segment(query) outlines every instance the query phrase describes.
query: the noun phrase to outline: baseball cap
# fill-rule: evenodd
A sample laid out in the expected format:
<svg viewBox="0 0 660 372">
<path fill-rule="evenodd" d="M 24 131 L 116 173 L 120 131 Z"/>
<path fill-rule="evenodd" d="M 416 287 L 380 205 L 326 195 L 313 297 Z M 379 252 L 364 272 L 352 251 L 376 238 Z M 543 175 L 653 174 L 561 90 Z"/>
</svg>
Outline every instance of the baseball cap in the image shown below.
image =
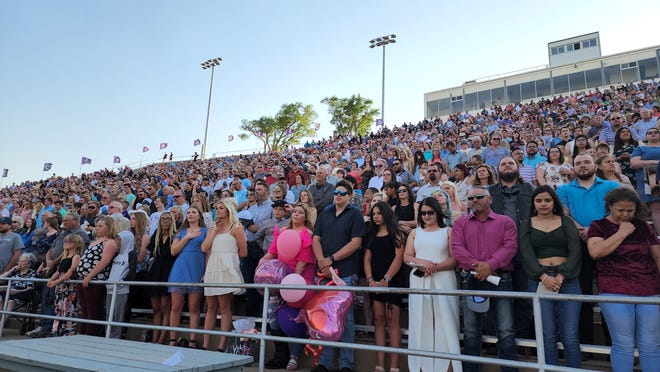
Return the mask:
<svg viewBox="0 0 660 372">
<path fill-rule="evenodd" d="M 475 312 L 484 313 L 489 310 L 490 303 L 490 299 L 486 297 L 476 296 L 467 296 L 467 304 L 468 308 Z"/>
<path fill-rule="evenodd" d="M 288 203 L 286 201 L 282 200 L 277 200 L 273 202 L 271 206 L 274 208 L 279 207 L 286 208 L 286 207 Z"/>
<path fill-rule="evenodd" d="M 0 224 L 6 224 L 11 225 L 12 223 L 12 219 L 8 217 L 4 217 L 0 218 Z"/>
</svg>

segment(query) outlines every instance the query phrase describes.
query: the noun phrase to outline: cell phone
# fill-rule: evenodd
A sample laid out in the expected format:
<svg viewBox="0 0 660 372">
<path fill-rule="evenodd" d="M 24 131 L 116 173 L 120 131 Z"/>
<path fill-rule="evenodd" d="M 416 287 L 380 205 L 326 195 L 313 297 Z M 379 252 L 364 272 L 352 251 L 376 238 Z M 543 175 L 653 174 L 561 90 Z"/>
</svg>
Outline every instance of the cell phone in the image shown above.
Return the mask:
<svg viewBox="0 0 660 372">
<path fill-rule="evenodd" d="M 420 277 L 420 278 L 425 276 L 425 273 L 420 270 L 416 269 L 411 273 L 414 275 L 418 277 Z"/>
<path fill-rule="evenodd" d="M 424 266 L 420 264 L 418 264 L 414 262 L 411 261 L 406 264 L 412 268 L 421 269 L 419 268 L 424 268 Z"/>
</svg>

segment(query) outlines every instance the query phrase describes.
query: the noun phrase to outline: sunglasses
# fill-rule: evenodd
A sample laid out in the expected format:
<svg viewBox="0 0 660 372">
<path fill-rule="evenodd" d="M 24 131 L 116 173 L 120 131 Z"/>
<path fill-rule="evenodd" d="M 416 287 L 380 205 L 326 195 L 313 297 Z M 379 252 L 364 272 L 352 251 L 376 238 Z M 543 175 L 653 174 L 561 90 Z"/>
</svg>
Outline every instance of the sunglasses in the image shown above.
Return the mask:
<svg viewBox="0 0 660 372">
<path fill-rule="evenodd" d="M 384 168 L 384 166 L 382 165 L 377 165 L 376 168 Z"/>
<path fill-rule="evenodd" d="M 476 195 L 474 196 L 469 196 L 466 198 L 470 201 L 473 201 L 475 199 L 480 200 L 486 197 L 486 195 Z"/>
<path fill-rule="evenodd" d="M 431 216 L 435 215 L 435 211 L 421 211 L 419 212 L 421 216 Z"/>
<path fill-rule="evenodd" d="M 348 195 L 348 192 L 346 191 L 334 190 L 333 193 L 336 197 L 336 195 L 344 196 Z"/>
<path fill-rule="evenodd" d="M 429 172 L 433 172 L 431 173 L 439 172 L 439 171 L 434 169 L 430 169 L 426 171 Z"/>
<path fill-rule="evenodd" d="M 399 189 L 398 188 L 397 193 L 403 193 L 407 192 L 407 189 Z"/>
</svg>

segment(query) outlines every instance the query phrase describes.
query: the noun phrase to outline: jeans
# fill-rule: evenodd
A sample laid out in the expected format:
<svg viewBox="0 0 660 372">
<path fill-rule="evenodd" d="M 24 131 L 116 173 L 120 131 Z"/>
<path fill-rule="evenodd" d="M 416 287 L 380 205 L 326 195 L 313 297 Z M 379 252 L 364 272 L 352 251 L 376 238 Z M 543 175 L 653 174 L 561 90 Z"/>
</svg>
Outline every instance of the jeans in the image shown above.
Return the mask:
<svg viewBox="0 0 660 372">
<path fill-rule="evenodd" d="M 576 368 L 581 368 L 581 354 L 579 340 L 579 333 L 578 328 L 581 304 L 579 301 L 559 301 L 541 300 L 542 324 L 546 364 L 559 365 L 557 346 L 558 334 L 564 347 L 566 362 L 566 366 Z M 563 281 L 559 294 L 581 294 L 580 285 L 578 279 L 572 279 Z M 536 292 L 540 282 L 536 280 L 529 280 L 529 292 Z"/>
<path fill-rule="evenodd" d="M 352 302 L 348 310 L 344 325 L 344 331 L 340 341 L 346 343 L 354 343 L 355 339 L 355 324 L 353 310 L 353 305 Z M 353 369 L 354 365 L 354 349 L 342 348 L 339 351 L 339 368 L 348 368 Z M 333 364 L 335 347 L 323 347 L 319 361 L 319 364 L 329 369 Z M 354 286 L 357 282 L 357 274 L 342 278 L 348 286 Z"/>
<path fill-rule="evenodd" d="M 240 267 L 245 283 L 250 284 L 254 283 L 255 272 L 258 265 L 259 260 L 263 257 L 264 253 L 260 246 L 255 242 L 248 242 L 248 256 L 240 259 Z M 246 315 L 260 317 L 263 298 L 255 289 L 247 289 L 246 292 L 247 302 Z"/>
<path fill-rule="evenodd" d="M 54 304 L 55 300 L 55 288 L 50 288 L 44 285 L 42 288 L 41 297 L 41 315 L 55 315 L 55 308 Z M 52 319 L 40 319 L 39 326 L 43 329 L 41 330 L 49 331 L 52 329 L 53 321 Z"/>
<path fill-rule="evenodd" d="M 609 303 L 600 303 L 601 310 L 608 324 L 612 338 L 611 361 L 613 372 L 633 370 L 634 348 L 636 345 L 639 351 L 641 370 L 646 371 L 658 370 L 660 363 L 660 308 L 656 305 Z M 610 294 L 600 294 L 613 297 L 624 295 Z"/>
<path fill-rule="evenodd" d="M 513 301 L 509 298 L 496 298 L 490 297 L 490 307 L 487 314 L 495 320 L 496 335 L 498 339 L 497 346 L 499 359 L 517 360 L 517 352 L 515 340 L 515 333 L 513 315 Z M 466 306 L 463 306 L 464 318 L 464 355 L 480 356 L 482 341 L 482 334 L 481 334 L 483 315 L 487 313 L 478 313 L 473 311 Z M 513 286 L 510 273 L 502 273 L 499 287 L 488 283 L 488 290 L 497 291 L 512 291 Z M 463 370 L 476 372 L 481 370 L 481 364 L 463 362 Z M 517 371 L 517 368 L 509 367 L 502 367 L 501 371 Z M 465 280 L 463 282 L 463 289 L 467 289 L 467 284 Z"/>
</svg>

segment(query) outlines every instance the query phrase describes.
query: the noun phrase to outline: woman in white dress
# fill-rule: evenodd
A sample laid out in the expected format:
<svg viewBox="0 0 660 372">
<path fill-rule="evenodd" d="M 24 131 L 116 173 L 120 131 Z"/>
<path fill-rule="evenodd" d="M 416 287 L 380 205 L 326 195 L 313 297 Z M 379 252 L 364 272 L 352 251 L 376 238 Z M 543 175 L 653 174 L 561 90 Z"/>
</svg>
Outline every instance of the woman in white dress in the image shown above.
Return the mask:
<svg viewBox="0 0 660 372">
<path fill-rule="evenodd" d="M 247 241 L 242 227 L 238 219 L 236 209 L 236 202 L 234 198 L 221 199 L 216 208 L 216 220 L 212 228 L 208 228 L 206 237 L 201 247 L 207 258 L 206 269 L 204 277 L 204 283 L 244 283 L 240 268 L 239 257 L 247 257 Z M 206 298 L 207 308 L 204 326 L 205 331 L 215 329 L 217 322 L 217 313 L 219 307 L 221 315 L 221 331 L 230 332 L 232 325 L 232 303 L 234 294 L 239 294 L 244 290 L 237 288 L 204 287 L 204 294 Z M 227 344 L 227 336 L 221 336 L 217 351 L 225 352 Z M 208 349 L 211 335 L 203 334 L 203 349 Z"/>
<path fill-rule="evenodd" d="M 451 228 L 447 227 L 442 216 L 442 210 L 437 200 L 432 197 L 427 197 L 420 204 L 418 216 L 418 227 L 409 234 L 404 254 L 404 262 L 417 266 L 410 274 L 410 288 L 453 290 L 458 289 L 454 269 L 457 264 L 451 253 L 450 246 Z M 458 298 L 454 296 L 409 294 L 409 348 L 412 349 L 460 354 L 459 335 L 459 311 Z M 429 372 L 442 371 L 462 371 L 461 361 L 415 356 L 409 355 L 408 360 L 409 370 Z"/>
</svg>

